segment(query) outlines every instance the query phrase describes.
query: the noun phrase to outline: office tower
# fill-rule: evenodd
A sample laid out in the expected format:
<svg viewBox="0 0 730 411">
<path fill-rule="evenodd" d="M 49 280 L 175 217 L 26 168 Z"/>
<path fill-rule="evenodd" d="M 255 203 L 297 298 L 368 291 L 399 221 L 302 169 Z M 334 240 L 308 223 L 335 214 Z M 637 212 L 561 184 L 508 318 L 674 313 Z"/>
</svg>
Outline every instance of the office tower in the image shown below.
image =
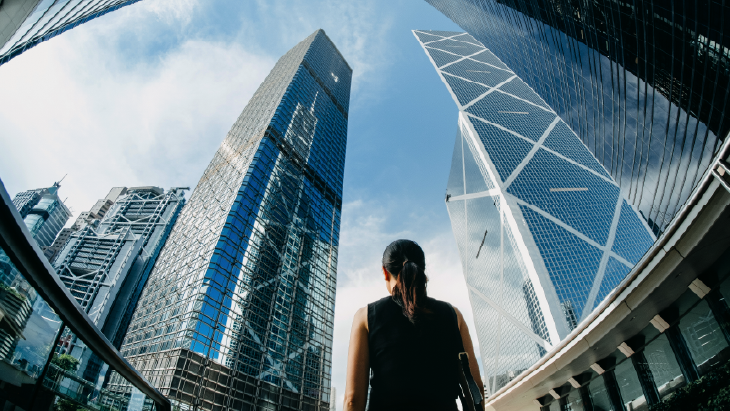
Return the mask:
<svg viewBox="0 0 730 411">
<path fill-rule="evenodd" d="M 20 355 L 22 350 L 18 350 L 18 344 L 23 342 L 23 330 L 42 334 L 47 322 L 41 314 L 47 307 L 45 303 L 37 299 L 37 294 L 15 267 L 3 250 L 0 250 L 0 316 L 7 320 L 2 323 L 8 326 L 0 327 L 0 360 L 11 362 L 15 359 L 7 357 L 14 353 Z M 13 202 L 28 229 L 42 250 L 49 246 L 68 219 L 71 213 L 58 196 L 58 190 L 61 184 L 57 182 L 50 187 L 25 191 L 17 194 Z"/>
<path fill-rule="evenodd" d="M 66 207 L 58 196 L 59 183 L 55 183 L 51 187 L 25 191 L 17 194 L 13 202 L 24 222 L 40 248 L 44 250 L 53 243 L 54 239 L 71 215 L 70 210 Z M 0 251 L 0 282 L 10 287 L 15 287 L 15 281 L 18 277 L 17 272 L 12 266 L 4 253 Z"/>
<path fill-rule="evenodd" d="M 53 264 L 57 274 L 81 307 L 112 344 L 118 349 L 123 339 L 133 312 L 160 250 L 164 244 L 184 204 L 184 189 L 172 188 L 165 193 L 160 187 L 115 187 L 106 199 L 98 201 L 79 230 L 71 234 Z M 90 381 L 96 381 L 101 373 L 105 379 L 106 371 L 102 362 L 75 335 L 67 335 L 70 354 L 81 361 L 77 374 Z M 101 213 L 104 218 L 96 219 Z"/>
<path fill-rule="evenodd" d="M 507 66 L 468 34 L 438 31 L 414 31 L 459 108 L 459 123 L 447 187 L 446 203 L 460 255 L 477 329 L 488 392 L 493 393 L 532 364 L 564 338 L 619 284 L 655 240 L 651 230 L 635 209 L 623 197 L 617 184 L 560 116 Z"/>
<path fill-rule="evenodd" d="M 135 3 L 140 0 L 77 0 L 73 1 L 63 0 L 5 0 L 0 3 L 0 65 L 1 65 L 39 43 L 50 39 L 81 24 L 127 5 Z"/>
<path fill-rule="evenodd" d="M 26 225 L 39 246 L 43 249 L 51 245 L 54 239 L 71 215 L 70 211 L 64 204 L 58 195 L 59 183 L 55 183 L 52 187 L 26 191 L 18 194 L 13 202 L 23 218 Z"/>
<path fill-rule="evenodd" d="M 350 87 L 352 70 L 324 32 L 319 29 L 282 56 L 239 116 L 205 171 L 160 254 L 136 310 L 121 349 L 127 360 L 174 402 L 184 408 L 221 409 L 328 410 L 330 399 L 331 358 L 338 241 Z"/>
<path fill-rule="evenodd" d="M 134 370 L 124 360 L 93 323 L 86 313 L 80 311 L 52 268 L 48 264 L 29 233 L 0 180 L 0 249 L 9 258 L 13 269 L 21 273 L 26 284 L 33 284 L 26 292 L 38 294 L 30 320 L 22 330 L 13 330 L 7 315 L 0 317 L 0 330 L 16 332 L 22 335 L 14 351 L 0 358 L 0 401 L 4 410 L 128 410 L 170 410 L 170 403 Z M 123 375 L 137 390 L 134 402 L 130 402 L 106 390 L 99 379 L 87 380 L 73 370 L 73 364 L 57 357 L 58 349 L 67 339 L 58 336 L 65 329 L 80 336 L 87 345 L 89 350 L 93 350 L 108 366 Z M 5 300 L 6 289 L 0 286 L 0 300 Z M 25 310 L 21 308 L 9 313 L 13 316 Z M 35 306 L 43 303 L 43 309 L 36 311 Z M 36 317 L 44 323 L 35 322 Z M 63 322 L 56 313 L 63 317 Z"/>
<path fill-rule="evenodd" d="M 48 40 L 79 25 L 122 7 L 140 1 L 138 0 L 103 0 L 99 1 L 85 0 L 68 1 L 60 0 L 5 0 L 0 3 L 0 65 L 7 63 L 9 60 L 41 42 Z"/>
<path fill-rule="evenodd" d="M 628 200 L 639 209 L 656 234 L 661 233 L 687 198 L 730 130 L 729 104 L 730 90 L 730 38 L 725 27 L 730 18 L 730 5 L 716 2 L 621 2 L 602 0 L 575 2 L 468 0 L 426 0 L 487 47 L 540 95 L 578 135 L 615 180 Z"/>
<path fill-rule="evenodd" d="M 72 226 L 68 228 L 63 228 L 56 237 L 51 246 L 47 247 L 44 251 L 44 253 L 49 262 L 54 263 L 58 254 L 70 238 L 72 234 L 80 230 L 95 220 L 101 220 L 109 209 L 120 196 L 126 193 L 127 187 L 113 187 L 105 198 L 97 201 L 90 211 L 82 212 Z"/>
<path fill-rule="evenodd" d="M 70 235 L 53 265 L 58 275 L 82 308 L 115 346 L 119 347 L 138 299 L 161 248 L 164 244 L 184 204 L 184 189 L 174 188 L 167 191 L 157 187 L 117 187 L 110 192 L 116 202 L 109 198 L 96 202 L 110 205 L 101 220 L 95 220 Z M 98 216 L 99 210 L 92 210 L 93 215 Z"/>
</svg>

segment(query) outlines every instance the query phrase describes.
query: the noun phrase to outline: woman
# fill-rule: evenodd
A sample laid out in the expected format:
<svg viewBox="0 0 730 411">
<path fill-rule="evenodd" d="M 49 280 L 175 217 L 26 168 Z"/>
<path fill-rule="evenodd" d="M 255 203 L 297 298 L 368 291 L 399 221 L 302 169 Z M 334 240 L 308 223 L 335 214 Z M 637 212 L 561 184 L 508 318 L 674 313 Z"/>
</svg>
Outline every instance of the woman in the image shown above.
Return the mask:
<svg viewBox="0 0 730 411">
<path fill-rule="evenodd" d="M 355 315 L 351 334 L 348 358 L 344 411 L 364 411 L 367 400 L 369 375 L 371 388 L 368 411 L 405 411 L 409 410 L 428 411 L 455 411 L 458 392 L 457 373 L 457 327 L 463 341 L 463 347 L 468 354 L 471 373 L 483 393 L 483 387 L 468 328 L 460 312 L 447 303 L 427 297 L 424 252 L 418 244 L 409 240 L 396 240 L 385 249 L 382 261 L 382 268 L 389 296 L 359 309 Z"/>
</svg>

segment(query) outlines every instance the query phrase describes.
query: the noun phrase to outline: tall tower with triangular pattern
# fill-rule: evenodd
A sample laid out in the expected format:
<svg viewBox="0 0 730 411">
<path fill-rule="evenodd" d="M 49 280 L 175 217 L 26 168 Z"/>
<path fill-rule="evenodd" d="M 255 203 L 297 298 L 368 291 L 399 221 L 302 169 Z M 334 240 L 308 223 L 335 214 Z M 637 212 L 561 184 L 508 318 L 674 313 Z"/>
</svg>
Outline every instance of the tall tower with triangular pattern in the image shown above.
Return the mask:
<svg viewBox="0 0 730 411">
<path fill-rule="evenodd" d="M 655 240 L 651 230 L 635 209 L 624 199 L 615 181 L 558 114 L 491 52 L 467 33 L 415 30 L 415 34 L 459 108 L 458 126 L 446 196 L 447 207 L 458 246 L 476 325 L 488 392 L 493 393 L 530 366 L 568 334 L 620 283 Z"/>
</svg>

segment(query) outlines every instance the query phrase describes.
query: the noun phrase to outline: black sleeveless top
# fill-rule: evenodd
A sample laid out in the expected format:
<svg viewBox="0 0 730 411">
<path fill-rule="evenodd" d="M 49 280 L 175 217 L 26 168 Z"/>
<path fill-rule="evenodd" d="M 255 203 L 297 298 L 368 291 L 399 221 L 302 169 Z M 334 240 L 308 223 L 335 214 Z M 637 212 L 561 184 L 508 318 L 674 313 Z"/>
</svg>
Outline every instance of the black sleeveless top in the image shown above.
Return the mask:
<svg viewBox="0 0 730 411">
<path fill-rule="evenodd" d="M 403 313 L 402 307 L 389 296 L 368 305 L 369 357 L 371 373 L 368 411 L 412 410 L 427 411 L 456 411 L 457 386 L 457 346 L 456 335 L 458 328 L 453 310 L 450 304 L 429 298 L 425 305 L 433 313 L 413 325 Z"/>
</svg>

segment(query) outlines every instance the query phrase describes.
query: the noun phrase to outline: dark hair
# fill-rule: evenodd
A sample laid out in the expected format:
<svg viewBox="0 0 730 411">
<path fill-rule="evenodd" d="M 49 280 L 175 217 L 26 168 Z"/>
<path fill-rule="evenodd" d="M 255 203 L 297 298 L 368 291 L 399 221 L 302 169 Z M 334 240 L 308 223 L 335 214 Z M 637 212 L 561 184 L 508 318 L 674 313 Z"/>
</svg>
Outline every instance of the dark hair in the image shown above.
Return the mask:
<svg viewBox="0 0 730 411">
<path fill-rule="evenodd" d="M 386 270 L 398 280 L 393 293 L 393 299 L 402 307 L 404 315 L 413 323 L 429 312 L 424 305 L 427 299 L 426 284 L 428 280 L 425 273 L 425 256 L 423 250 L 415 241 L 401 239 L 393 242 L 387 246 L 383 254 L 382 263 Z"/>
</svg>

